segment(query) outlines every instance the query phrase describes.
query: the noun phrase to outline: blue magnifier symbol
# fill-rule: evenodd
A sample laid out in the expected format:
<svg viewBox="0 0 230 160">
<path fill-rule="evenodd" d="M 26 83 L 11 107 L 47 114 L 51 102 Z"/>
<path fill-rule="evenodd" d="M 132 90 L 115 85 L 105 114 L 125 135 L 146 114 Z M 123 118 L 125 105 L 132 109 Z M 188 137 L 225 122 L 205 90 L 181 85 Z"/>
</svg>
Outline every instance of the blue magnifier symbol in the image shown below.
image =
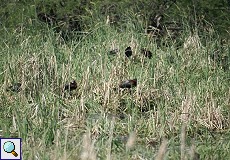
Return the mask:
<svg viewBox="0 0 230 160">
<path fill-rule="evenodd" d="M 13 142 L 9 141 L 8 141 L 4 143 L 3 147 L 4 151 L 8 153 L 12 153 L 16 158 L 18 155 L 15 151 L 15 146 Z"/>
</svg>

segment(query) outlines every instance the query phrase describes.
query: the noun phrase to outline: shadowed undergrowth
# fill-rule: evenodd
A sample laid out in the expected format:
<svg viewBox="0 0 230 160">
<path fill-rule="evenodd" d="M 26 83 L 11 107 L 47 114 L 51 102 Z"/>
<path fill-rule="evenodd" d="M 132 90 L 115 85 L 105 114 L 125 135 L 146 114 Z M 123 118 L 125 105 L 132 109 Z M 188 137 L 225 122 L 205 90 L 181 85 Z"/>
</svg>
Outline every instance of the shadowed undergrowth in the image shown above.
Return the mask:
<svg viewBox="0 0 230 160">
<path fill-rule="evenodd" d="M 157 45 L 154 39 L 138 32 L 138 28 L 133 28 L 133 23 L 127 23 L 124 31 L 118 31 L 104 22 L 96 24 L 93 30 L 85 35 L 81 39 L 64 42 L 62 38 L 50 30 L 46 34 L 38 33 L 32 35 L 24 33 L 24 30 L 9 34 L 8 38 L 1 42 L 1 67 L 2 65 L 0 77 L 1 81 L 0 105 L 0 135 L 4 137 L 23 137 L 23 159 L 30 159 L 93 159 L 125 159 L 147 159 L 167 157 L 167 159 L 186 159 L 199 157 L 203 159 L 223 159 L 229 156 L 229 104 L 230 100 L 229 79 L 229 64 L 212 58 L 213 52 L 217 49 L 223 49 L 218 54 L 229 56 L 229 45 L 217 46 L 217 40 L 209 38 L 205 45 L 202 44 L 198 34 L 185 31 L 183 45 L 178 50 L 174 45 L 167 47 Z M 120 81 L 137 78 L 137 87 L 122 90 L 118 88 Z M 17 93 L 13 92 L 6 92 L 6 88 L 16 82 L 21 82 L 21 91 Z M 63 91 L 64 85 L 75 79 L 78 87 L 73 91 Z M 154 54 L 151 59 L 144 57 L 141 53 L 141 48 L 146 48 Z M 132 49 L 133 55 L 128 59 L 125 55 L 125 50 L 129 45 Z M 109 55 L 110 51 L 116 48 L 118 52 L 114 55 Z"/>
</svg>

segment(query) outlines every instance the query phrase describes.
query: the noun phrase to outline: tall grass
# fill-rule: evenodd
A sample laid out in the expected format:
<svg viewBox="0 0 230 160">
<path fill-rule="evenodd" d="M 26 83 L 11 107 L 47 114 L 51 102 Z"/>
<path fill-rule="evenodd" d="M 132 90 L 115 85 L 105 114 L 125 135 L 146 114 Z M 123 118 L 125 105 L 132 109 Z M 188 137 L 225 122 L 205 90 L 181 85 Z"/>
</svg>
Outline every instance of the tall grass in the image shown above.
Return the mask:
<svg viewBox="0 0 230 160">
<path fill-rule="evenodd" d="M 184 32 L 184 45 L 177 50 L 173 45 L 168 47 L 157 47 L 156 42 L 141 31 L 142 26 L 134 25 L 131 20 L 126 23 L 123 30 L 117 30 L 106 23 L 106 19 L 95 24 L 94 29 L 90 31 L 82 38 L 66 42 L 51 30 L 41 33 L 28 34 L 24 28 L 17 32 L 9 33 L 5 40 L 1 39 L 1 62 L 2 66 L 0 76 L 1 82 L 0 137 L 23 137 L 23 159 L 155 159 L 187 159 L 200 157 L 202 159 L 225 159 L 230 156 L 229 129 L 229 111 L 230 93 L 229 68 L 225 70 L 210 58 L 210 53 L 216 49 L 214 39 L 208 39 L 206 45 L 202 44 L 200 37 L 197 33 Z M 138 86 L 129 92 L 116 89 L 121 81 L 133 78 L 138 78 Z M 78 89 L 70 93 L 62 90 L 64 85 L 74 79 L 78 84 Z M 6 92 L 6 88 L 15 82 L 22 82 L 22 91 L 18 93 Z M 140 50 L 145 47 L 153 52 L 153 58 L 149 59 L 140 55 Z M 133 50 L 133 56 L 129 59 L 125 57 L 124 51 L 127 46 L 131 46 Z M 119 49 L 117 55 L 113 56 L 108 54 L 111 49 Z M 229 54 L 229 45 L 224 48 L 224 53 Z"/>
</svg>

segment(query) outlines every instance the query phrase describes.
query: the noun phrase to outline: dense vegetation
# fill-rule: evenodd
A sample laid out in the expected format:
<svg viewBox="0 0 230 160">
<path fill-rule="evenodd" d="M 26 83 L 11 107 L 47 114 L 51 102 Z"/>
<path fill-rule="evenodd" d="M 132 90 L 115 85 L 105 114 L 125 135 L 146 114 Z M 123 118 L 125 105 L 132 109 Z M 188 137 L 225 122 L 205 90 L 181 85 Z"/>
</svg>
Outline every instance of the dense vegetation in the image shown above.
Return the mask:
<svg viewBox="0 0 230 160">
<path fill-rule="evenodd" d="M 228 159 L 230 152 L 229 112 L 230 106 L 230 46 L 229 40 L 230 22 L 229 18 L 230 6 L 229 1 L 214 1 L 208 0 L 204 2 L 194 1 L 121 1 L 115 0 L 100 1 L 78 0 L 59 1 L 53 0 L 42 1 L 36 0 L 2 0 L 0 14 L 0 45 L 0 79 L 1 83 L 0 98 L 0 137 L 23 137 L 23 159 L 155 159 Z M 121 89 L 121 81 L 137 78 L 137 85 L 131 85 L 129 89 Z M 130 46 L 129 57 L 125 51 Z"/>
</svg>

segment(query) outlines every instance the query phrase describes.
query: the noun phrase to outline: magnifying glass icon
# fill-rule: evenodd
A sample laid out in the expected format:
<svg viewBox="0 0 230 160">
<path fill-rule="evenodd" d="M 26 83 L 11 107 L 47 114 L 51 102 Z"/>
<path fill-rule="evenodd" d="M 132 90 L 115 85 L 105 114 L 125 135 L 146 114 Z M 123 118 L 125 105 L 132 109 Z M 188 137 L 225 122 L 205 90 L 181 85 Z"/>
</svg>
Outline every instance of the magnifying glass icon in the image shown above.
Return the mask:
<svg viewBox="0 0 230 160">
<path fill-rule="evenodd" d="M 8 153 L 12 153 L 16 158 L 18 155 L 15 151 L 15 146 L 13 142 L 9 141 L 8 141 L 4 143 L 3 147 L 4 151 Z"/>
</svg>

